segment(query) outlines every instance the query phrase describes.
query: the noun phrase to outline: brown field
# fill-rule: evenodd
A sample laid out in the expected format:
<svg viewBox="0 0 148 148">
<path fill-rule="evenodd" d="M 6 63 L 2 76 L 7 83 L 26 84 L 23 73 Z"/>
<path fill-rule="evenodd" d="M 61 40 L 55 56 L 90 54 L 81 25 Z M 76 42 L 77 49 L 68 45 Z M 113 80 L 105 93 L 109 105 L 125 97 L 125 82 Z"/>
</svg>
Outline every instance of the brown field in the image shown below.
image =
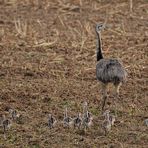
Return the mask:
<svg viewBox="0 0 148 148">
<path fill-rule="evenodd" d="M 0 113 L 8 115 L 6 108 L 10 107 L 16 109 L 21 115 L 19 121 L 13 123 L 11 129 L 7 131 L 6 138 L 4 140 L 2 127 L 0 130 L 0 148 L 89 148 L 148 148 L 148 128 L 142 123 L 148 117 L 147 82 L 147 75 L 148 71 L 147 67 L 148 43 L 148 5 L 147 0 L 133 0 L 133 7 L 130 3 L 130 0 L 42 0 L 1 0 L 0 3 Z M 107 102 L 106 108 L 111 110 L 112 113 L 117 112 L 117 120 L 115 125 L 107 136 L 104 136 L 101 126 L 102 121 L 101 110 L 101 87 L 96 78 L 95 70 L 96 60 L 96 40 L 95 27 L 96 23 L 103 23 L 107 19 L 108 27 L 102 32 L 103 52 L 105 57 L 117 57 L 122 61 L 128 73 L 128 79 L 121 89 L 119 98 L 113 97 L 112 86 L 109 87 L 109 96 Z M 47 123 L 48 113 L 52 113 L 57 119 L 61 121 L 63 117 L 63 109 L 66 104 L 70 109 L 69 113 L 72 117 L 78 112 L 82 112 L 82 101 L 87 100 L 89 104 L 89 110 L 94 114 L 94 126 L 84 134 L 83 130 L 75 130 L 63 128 L 60 123 L 52 130 L 48 128 Z"/>
</svg>

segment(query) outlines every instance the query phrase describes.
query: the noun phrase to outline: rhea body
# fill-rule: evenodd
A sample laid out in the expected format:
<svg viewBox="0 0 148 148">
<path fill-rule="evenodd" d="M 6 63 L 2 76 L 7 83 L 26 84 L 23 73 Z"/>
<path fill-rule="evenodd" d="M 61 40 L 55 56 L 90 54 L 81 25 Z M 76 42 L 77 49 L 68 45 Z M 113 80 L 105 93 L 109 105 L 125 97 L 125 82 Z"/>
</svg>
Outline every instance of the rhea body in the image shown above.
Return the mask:
<svg viewBox="0 0 148 148">
<path fill-rule="evenodd" d="M 126 81 L 127 74 L 124 67 L 123 66 L 118 59 L 105 59 L 103 56 L 102 52 L 101 37 L 101 30 L 105 27 L 101 24 L 102 25 L 97 24 L 96 28 L 97 40 L 97 59 L 96 70 L 96 74 L 97 80 L 101 82 L 102 84 L 103 101 L 102 110 L 104 109 L 105 104 L 107 97 L 107 86 L 110 82 L 111 83 L 115 86 L 115 94 L 118 95 L 119 93 L 119 89 L 122 83 Z"/>
</svg>

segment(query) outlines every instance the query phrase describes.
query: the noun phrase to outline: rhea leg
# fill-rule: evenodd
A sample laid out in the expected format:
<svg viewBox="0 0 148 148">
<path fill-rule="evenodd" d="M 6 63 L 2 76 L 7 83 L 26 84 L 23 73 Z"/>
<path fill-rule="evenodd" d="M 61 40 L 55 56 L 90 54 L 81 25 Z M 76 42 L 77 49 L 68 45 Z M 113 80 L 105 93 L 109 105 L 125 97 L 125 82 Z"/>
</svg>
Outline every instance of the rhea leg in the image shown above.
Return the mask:
<svg viewBox="0 0 148 148">
<path fill-rule="evenodd" d="M 107 84 L 103 83 L 102 84 L 102 91 L 103 97 L 102 110 L 103 112 L 104 109 L 107 97 Z"/>
<path fill-rule="evenodd" d="M 107 98 L 107 96 L 104 96 L 103 98 L 102 109 L 103 112 L 105 105 Z"/>
<path fill-rule="evenodd" d="M 121 82 L 119 83 L 114 84 L 115 88 L 115 92 L 114 90 L 115 96 L 117 96 L 119 95 L 119 91 L 121 84 Z"/>
<path fill-rule="evenodd" d="M 115 88 L 114 94 L 115 92 L 115 97 L 118 98 L 119 96 L 119 91 L 121 84 L 121 82 L 117 83 L 114 84 Z M 115 114 L 117 117 L 117 105 L 115 101 Z"/>
</svg>

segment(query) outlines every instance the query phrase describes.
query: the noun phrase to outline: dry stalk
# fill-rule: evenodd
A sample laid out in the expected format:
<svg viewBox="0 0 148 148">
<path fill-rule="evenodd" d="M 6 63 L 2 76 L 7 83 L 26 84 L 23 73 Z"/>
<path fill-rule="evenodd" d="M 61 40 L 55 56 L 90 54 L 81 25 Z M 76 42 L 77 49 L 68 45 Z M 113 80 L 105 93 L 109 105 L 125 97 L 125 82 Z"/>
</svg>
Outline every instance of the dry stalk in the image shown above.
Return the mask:
<svg viewBox="0 0 148 148">
<path fill-rule="evenodd" d="M 37 18 L 37 22 L 40 26 L 41 28 L 42 24 L 41 21 L 38 19 Z"/>
<path fill-rule="evenodd" d="M 133 12 L 133 0 L 130 0 L 130 14 L 134 13 Z"/>
<path fill-rule="evenodd" d="M 65 60 L 63 56 L 57 56 L 50 62 L 48 63 L 60 63 L 64 61 Z"/>
<path fill-rule="evenodd" d="M 88 23 L 84 26 L 89 35 L 93 36 L 92 31 L 91 33 L 91 28 L 89 23 Z"/>
<path fill-rule="evenodd" d="M 73 30 L 73 31 L 77 33 L 80 38 L 81 35 L 80 31 L 78 31 L 75 27 Z"/>
<path fill-rule="evenodd" d="M 83 4 L 82 0 L 79 0 L 79 1 L 80 6 L 84 5 Z"/>
<path fill-rule="evenodd" d="M 70 33 L 75 41 L 77 39 L 76 35 L 77 31 L 74 29 L 71 28 L 73 27 L 67 26 L 70 31 Z M 75 34 L 75 32 L 76 32 L 76 33 Z M 74 42 L 74 44 L 75 44 L 75 43 Z"/>
<path fill-rule="evenodd" d="M 106 26 L 109 16 L 109 14 L 108 10 L 106 10 L 106 14 L 105 21 L 103 25 Z"/>
<path fill-rule="evenodd" d="M 26 22 L 22 22 L 19 20 L 15 20 L 14 23 L 15 23 L 15 27 L 17 32 L 17 35 L 19 35 L 24 38 L 25 36 L 26 38 L 27 32 L 27 22 L 25 21 Z"/>
<path fill-rule="evenodd" d="M 4 36 L 5 32 L 4 28 L 1 28 L 0 31 L 0 38 L 2 38 Z"/>
<path fill-rule="evenodd" d="M 35 47 L 40 47 L 51 46 L 57 42 L 59 34 L 59 32 L 56 28 L 55 30 L 56 34 L 56 37 L 54 41 L 52 42 L 46 42 L 40 43 L 37 41 L 36 40 L 36 45 L 32 46 Z"/>
<path fill-rule="evenodd" d="M 108 30 L 120 36 L 122 36 L 122 34 L 114 30 L 110 29 Z"/>
<path fill-rule="evenodd" d="M 87 41 L 87 37 L 83 34 L 85 33 L 83 33 L 81 41 L 81 48 L 80 46 L 81 52 L 83 48 L 86 41 Z"/>
<path fill-rule="evenodd" d="M 16 7 L 17 5 L 17 0 L 6 0 L 8 1 L 5 0 L 4 3 L 11 6 Z"/>
<path fill-rule="evenodd" d="M 98 11 L 102 9 L 106 9 L 111 5 L 109 4 L 105 4 L 107 5 L 97 7 L 95 3 L 93 6 L 93 10 Z"/>
<path fill-rule="evenodd" d="M 60 19 L 60 23 L 61 23 L 64 28 L 65 26 L 65 24 L 62 19 L 61 16 L 58 16 L 59 21 Z"/>
<path fill-rule="evenodd" d="M 144 7 L 148 7 L 148 4 L 142 4 L 137 7 L 141 8 Z"/>
</svg>

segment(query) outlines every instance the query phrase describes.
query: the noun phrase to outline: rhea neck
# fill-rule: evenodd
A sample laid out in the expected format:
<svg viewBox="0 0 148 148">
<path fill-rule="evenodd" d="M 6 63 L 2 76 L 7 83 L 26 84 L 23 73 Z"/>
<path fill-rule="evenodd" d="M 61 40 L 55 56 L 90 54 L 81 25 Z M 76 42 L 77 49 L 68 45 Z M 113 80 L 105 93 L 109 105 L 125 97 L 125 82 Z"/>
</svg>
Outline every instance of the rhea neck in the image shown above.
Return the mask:
<svg viewBox="0 0 148 148">
<path fill-rule="evenodd" d="M 101 60 L 102 59 L 103 59 L 102 49 L 101 40 L 101 36 L 100 32 L 97 32 L 96 30 L 97 36 L 97 61 Z"/>
</svg>

